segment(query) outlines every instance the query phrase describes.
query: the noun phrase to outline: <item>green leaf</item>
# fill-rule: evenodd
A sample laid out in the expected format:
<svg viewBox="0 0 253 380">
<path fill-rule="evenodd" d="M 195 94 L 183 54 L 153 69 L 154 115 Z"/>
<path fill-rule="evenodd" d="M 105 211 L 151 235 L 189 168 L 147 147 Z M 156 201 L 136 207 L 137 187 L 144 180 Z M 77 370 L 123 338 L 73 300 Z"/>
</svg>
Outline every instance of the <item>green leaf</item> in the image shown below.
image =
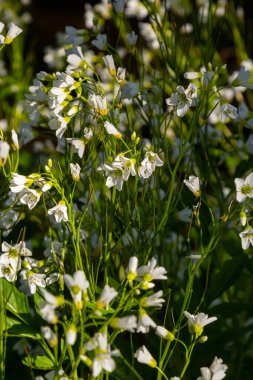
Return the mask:
<svg viewBox="0 0 253 380">
<path fill-rule="evenodd" d="M 6 309 L 12 313 L 24 322 L 24 323 L 29 324 L 31 320 L 30 311 L 28 300 L 28 298 L 26 294 L 21 292 L 11 283 L 10 283 L 4 279 L 1 278 L 0 281 L 2 282 L 4 303 L 6 305 Z"/>
<path fill-rule="evenodd" d="M 207 292 L 207 302 L 209 303 L 221 295 L 225 291 L 236 283 L 236 282 L 242 274 L 242 270 L 247 260 L 247 256 L 243 253 L 230 260 L 227 260 L 223 265 L 220 271 L 214 276 Z"/>
<path fill-rule="evenodd" d="M 23 359 L 22 362 L 25 365 L 31 368 L 35 369 L 46 370 L 50 370 L 55 368 L 54 362 L 46 356 L 42 356 L 36 355 L 38 356 L 29 356 Z"/>
<path fill-rule="evenodd" d="M 14 319 L 10 317 L 7 317 L 7 333 L 9 337 L 11 337 L 30 338 L 36 340 L 41 340 L 42 338 L 39 332 L 38 332 L 30 326 L 25 325 L 23 324 L 18 320 Z"/>
</svg>

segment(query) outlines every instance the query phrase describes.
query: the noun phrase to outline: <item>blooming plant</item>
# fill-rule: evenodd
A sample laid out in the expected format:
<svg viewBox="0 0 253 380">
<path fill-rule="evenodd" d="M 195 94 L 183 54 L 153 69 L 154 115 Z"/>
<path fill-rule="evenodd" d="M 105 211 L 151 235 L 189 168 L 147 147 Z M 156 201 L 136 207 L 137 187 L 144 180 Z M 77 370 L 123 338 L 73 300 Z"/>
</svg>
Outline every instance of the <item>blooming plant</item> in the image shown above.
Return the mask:
<svg viewBox="0 0 253 380">
<path fill-rule="evenodd" d="M 33 74 L 31 33 L 27 34 L 30 17 L 28 11 L 31 0 L 0 2 L 0 94 L 2 106 L 0 110 L 0 244 L 0 379 L 67 380 L 118 379 L 217 380 L 225 378 L 252 380 L 252 264 L 253 229 L 252 225 L 253 193 L 253 117 L 253 65 L 247 40 L 243 35 L 243 25 L 248 21 L 244 2 L 207 0 L 200 1 L 180 0 L 121 0 L 84 2 L 84 24 L 82 30 L 69 25 L 57 37 L 57 46 L 45 48 L 44 62 L 48 68 Z"/>
</svg>

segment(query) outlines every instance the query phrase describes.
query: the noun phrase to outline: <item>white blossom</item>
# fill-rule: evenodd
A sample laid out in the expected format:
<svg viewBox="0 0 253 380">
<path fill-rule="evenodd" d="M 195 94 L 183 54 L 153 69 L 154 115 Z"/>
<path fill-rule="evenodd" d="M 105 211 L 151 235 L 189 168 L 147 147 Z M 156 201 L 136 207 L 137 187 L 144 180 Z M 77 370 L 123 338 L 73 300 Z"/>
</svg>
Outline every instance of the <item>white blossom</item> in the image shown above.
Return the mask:
<svg viewBox="0 0 253 380">
<path fill-rule="evenodd" d="M 190 107 L 196 106 L 198 100 L 197 89 L 196 85 L 195 85 L 191 83 L 186 90 L 185 90 L 183 86 L 177 86 L 176 92 L 172 94 L 170 98 L 166 99 L 166 101 L 167 105 L 171 106 L 176 109 L 177 116 L 182 117 L 186 114 Z"/>
<path fill-rule="evenodd" d="M 244 250 L 248 249 L 250 245 L 253 245 L 253 228 L 250 226 L 248 226 L 245 230 L 240 233 L 239 234 L 239 235 L 241 239 L 242 249 Z"/>
<path fill-rule="evenodd" d="M 97 49 L 102 50 L 104 49 L 107 43 L 107 38 L 106 34 L 98 34 L 96 38 L 96 39 L 91 41 L 92 45 L 96 47 Z"/>
<path fill-rule="evenodd" d="M 68 222 L 68 218 L 67 207 L 63 201 L 61 201 L 54 207 L 48 210 L 48 214 L 50 215 L 54 215 L 57 223 L 59 223 L 62 221 Z"/>
<path fill-rule="evenodd" d="M 110 324 L 111 326 L 112 327 L 116 329 L 121 329 L 126 330 L 132 333 L 136 331 L 135 330 L 137 327 L 137 318 L 135 315 L 131 315 L 126 317 L 120 318 L 114 318 Z"/>
<path fill-rule="evenodd" d="M 199 380 L 222 380 L 224 377 L 225 379 L 226 374 L 225 372 L 227 371 L 228 367 L 226 364 L 223 364 L 223 360 L 216 357 L 215 358 L 213 361 L 213 362 L 209 368 L 208 367 L 204 367 L 200 368 L 201 376 L 196 379 Z"/>
<path fill-rule="evenodd" d="M 75 344 L 77 336 L 77 330 L 75 325 L 73 324 L 72 324 L 68 327 L 66 335 L 66 340 L 69 345 L 73 346 Z"/>
<path fill-rule="evenodd" d="M 107 102 L 105 97 L 102 97 L 98 95 L 94 94 L 93 94 L 89 96 L 88 101 L 90 106 L 94 109 L 96 113 L 100 115 L 105 116 L 108 114 L 109 110 L 107 106 Z"/>
<path fill-rule="evenodd" d="M 7 34 L 5 35 L 7 36 L 0 35 L 0 43 L 3 44 L 11 44 L 14 39 L 22 32 L 22 29 L 18 27 L 18 26 L 13 23 L 10 24 Z M 4 25 L 2 22 L 1 25 L 0 32 L 2 32 Z"/>
<path fill-rule="evenodd" d="M 156 361 L 144 345 L 138 349 L 134 355 L 134 356 L 137 360 L 137 361 L 141 363 L 146 364 L 151 367 L 154 368 L 157 366 L 157 362 Z"/>
<path fill-rule="evenodd" d="M 9 153 L 10 147 L 8 143 L 4 141 L 0 140 L 0 167 L 3 167 L 5 164 Z"/>
<path fill-rule="evenodd" d="M 113 124 L 107 121 L 105 121 L 104 126 L 108 134 L 114 135 L 116 138 L 120 139 L 122 136 L 122 134 L 117 130 Z"/>
<path fill-rule="evenodd" d="M 36 190 L 31 189 L 24 187 L 19 193 L 19 198 L 21 203 L 27 205 L 30 211 L 31 210 L 32 210 L 40 200 L 40 193 Z"/>
<path fill-rule="evenodd" d="M 70 168 L 72 177 L 74 181 L 79 181 L 80 177 L 80 173 L 81 169 L 78 163 L 75 164 L 71 163 L 70 164 Z"/>
<path fill-rule="evenodd" d="M 144 309 L 140 308 L 139 313 L 139 317 L 138 319 L 137 330 L 136 330 L 139 334 L 139 332 L 144 333 L 144 334 L 149 332 L 150 328 L 151 327 L 155 329 L 157 325 L 147 313 Z"/>
<path fill-rule="evenodd" d="M 142 288 L 146 289 L 154 287 L 154 284 L 150 281 L 157 280 L 163 280 L 167 279 L 166 272 L 167 274 L 166 268 L 157 266 L 157 260 L 153 257 L 147 264 L 142 266 L 137 269 L 137 279 L 138 281 L 143 283 Z"/>
<path fill-rule="evenodd" d="M 113 55 L 107 55 L 103 57 L 104 62 L 107 67 L 108 70 L 111 76 L 116 76 L 116 69 L 113 57 L 111 56 Z"/>
<path fill-rule="evenodd" d="M 199 178 L 196 176 L 191 175 L 189 178 L 189 180 L 185 179 L 184 182 L 184 183 L 189 189 L 189 190 L 193 192 L 193 193 L 196 197 L 200 197 L 201 193 L 200 186 Z"/>
<path fill-rule="evenodd" d="M 163 291 L 161 290 L 148 297 L 143 297 L 140 302 L 141 306 L 144 307 L 151 307 L 155 306 L 158 307 L 162 307 L 162 304 L 166 301 L 162 298 L 159 298 L 163 295 Z"/>
<path fill-rule="evenodd" d="M 191 334 L 195 334 L 198 336 L 202 335 L 203 330 L 204 326 L 205 326 L 217 320 L 217 317 L 207 317 L 209 316 L 203 313 L 199 313 L 195 315 L 193 315 L 186 311 L 184 311 L 184 314 L 185 316 L 188 320 L 188 324 L 189 330 Z"/>
<path fill-rule="evenodd" d="M 220 108 L 220 119 L 224 124 L 230 117 L 230 119 L 234 119 L 234 120 L 238 118 L 237 108 L 234 106 L 230 104 L 223 104 Z"/>
<path fill-rule="evenodd" d="M 64 275 L 64 280 L 70 291 L 72 297 L 74 301 L 76 308 L 80 310 L 83 306 L 83 294 L 89 286 L 89 282 L 87 280 L 84 272 L 80 270 L 79 270 L 74 273 L 73 277 L 72 278 L 69 274 Z"/>
<path fill-rule="evenodd" d="M 247 197 L 252 198 L 253 198 L 253 173 L 250 173 L 244 180 L 240 178 L 235 178 L 236 192 L 236 198 L 238 202 L 244 202 Z"/>
<path fill-rule="evenodd" d="M 109 286 L 110 285 L 105 285 L 103 290 L 99 298 L 96 302 L 97 309 L 106 308 L 109 304 L 118 294 L 118 293 L 114 288 Z"/>
</svg>

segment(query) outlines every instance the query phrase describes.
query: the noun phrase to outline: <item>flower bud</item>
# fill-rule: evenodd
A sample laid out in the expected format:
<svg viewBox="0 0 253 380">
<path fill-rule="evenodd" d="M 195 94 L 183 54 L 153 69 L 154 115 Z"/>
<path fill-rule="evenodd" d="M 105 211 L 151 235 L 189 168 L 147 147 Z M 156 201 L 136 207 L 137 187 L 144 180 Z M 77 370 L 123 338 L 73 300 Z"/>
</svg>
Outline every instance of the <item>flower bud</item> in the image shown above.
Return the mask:
<svg viewBox="0 0 253 380">
<path fill-rule="evenodd" d="M 198 343 L 205 343 L 208 339 L 208 337 L 207 336 L 203 336 L 198 339 Z"/>
<path fill-rule="evenodd" d="M 77 333 L 76 326 L 73 324 L 71 324 L 67 331 L 66 338 L 67 343 L 72 346 L 74 345 L 76 341 Z"/>
<path fill-rule="evenodd" d="M 244 225 L 245 227 L 247 220 L 247 215 L 243 209 L 240 213 L 240 221 L 243 227 Z"/>
</svg>

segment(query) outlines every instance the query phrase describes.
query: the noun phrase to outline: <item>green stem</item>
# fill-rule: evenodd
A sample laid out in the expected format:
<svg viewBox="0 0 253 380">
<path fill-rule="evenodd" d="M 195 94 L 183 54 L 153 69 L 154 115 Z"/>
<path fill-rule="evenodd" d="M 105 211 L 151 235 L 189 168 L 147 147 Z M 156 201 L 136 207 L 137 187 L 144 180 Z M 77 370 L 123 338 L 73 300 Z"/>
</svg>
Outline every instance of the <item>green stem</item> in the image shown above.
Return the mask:
<svg viewBox="0 0 253 380">
<path fill-rule="evenodd" d="M 162 370 L 157 366 L 156 367 L 156 368 L 161 375 L 164 376 L 165 379 L 168 380 L 170 380 L 168 378 Z"/>
<path fill-rule="evenodd" d="M 4 380 L 5 378 L 5 366 L 6 346 L 6 336 L 5 332 L 6 328 L 6 324 L 5 305 L 5 299 L 4 294 L 3 279 L 0 279 L 0 380 Z"/>
</svg>

